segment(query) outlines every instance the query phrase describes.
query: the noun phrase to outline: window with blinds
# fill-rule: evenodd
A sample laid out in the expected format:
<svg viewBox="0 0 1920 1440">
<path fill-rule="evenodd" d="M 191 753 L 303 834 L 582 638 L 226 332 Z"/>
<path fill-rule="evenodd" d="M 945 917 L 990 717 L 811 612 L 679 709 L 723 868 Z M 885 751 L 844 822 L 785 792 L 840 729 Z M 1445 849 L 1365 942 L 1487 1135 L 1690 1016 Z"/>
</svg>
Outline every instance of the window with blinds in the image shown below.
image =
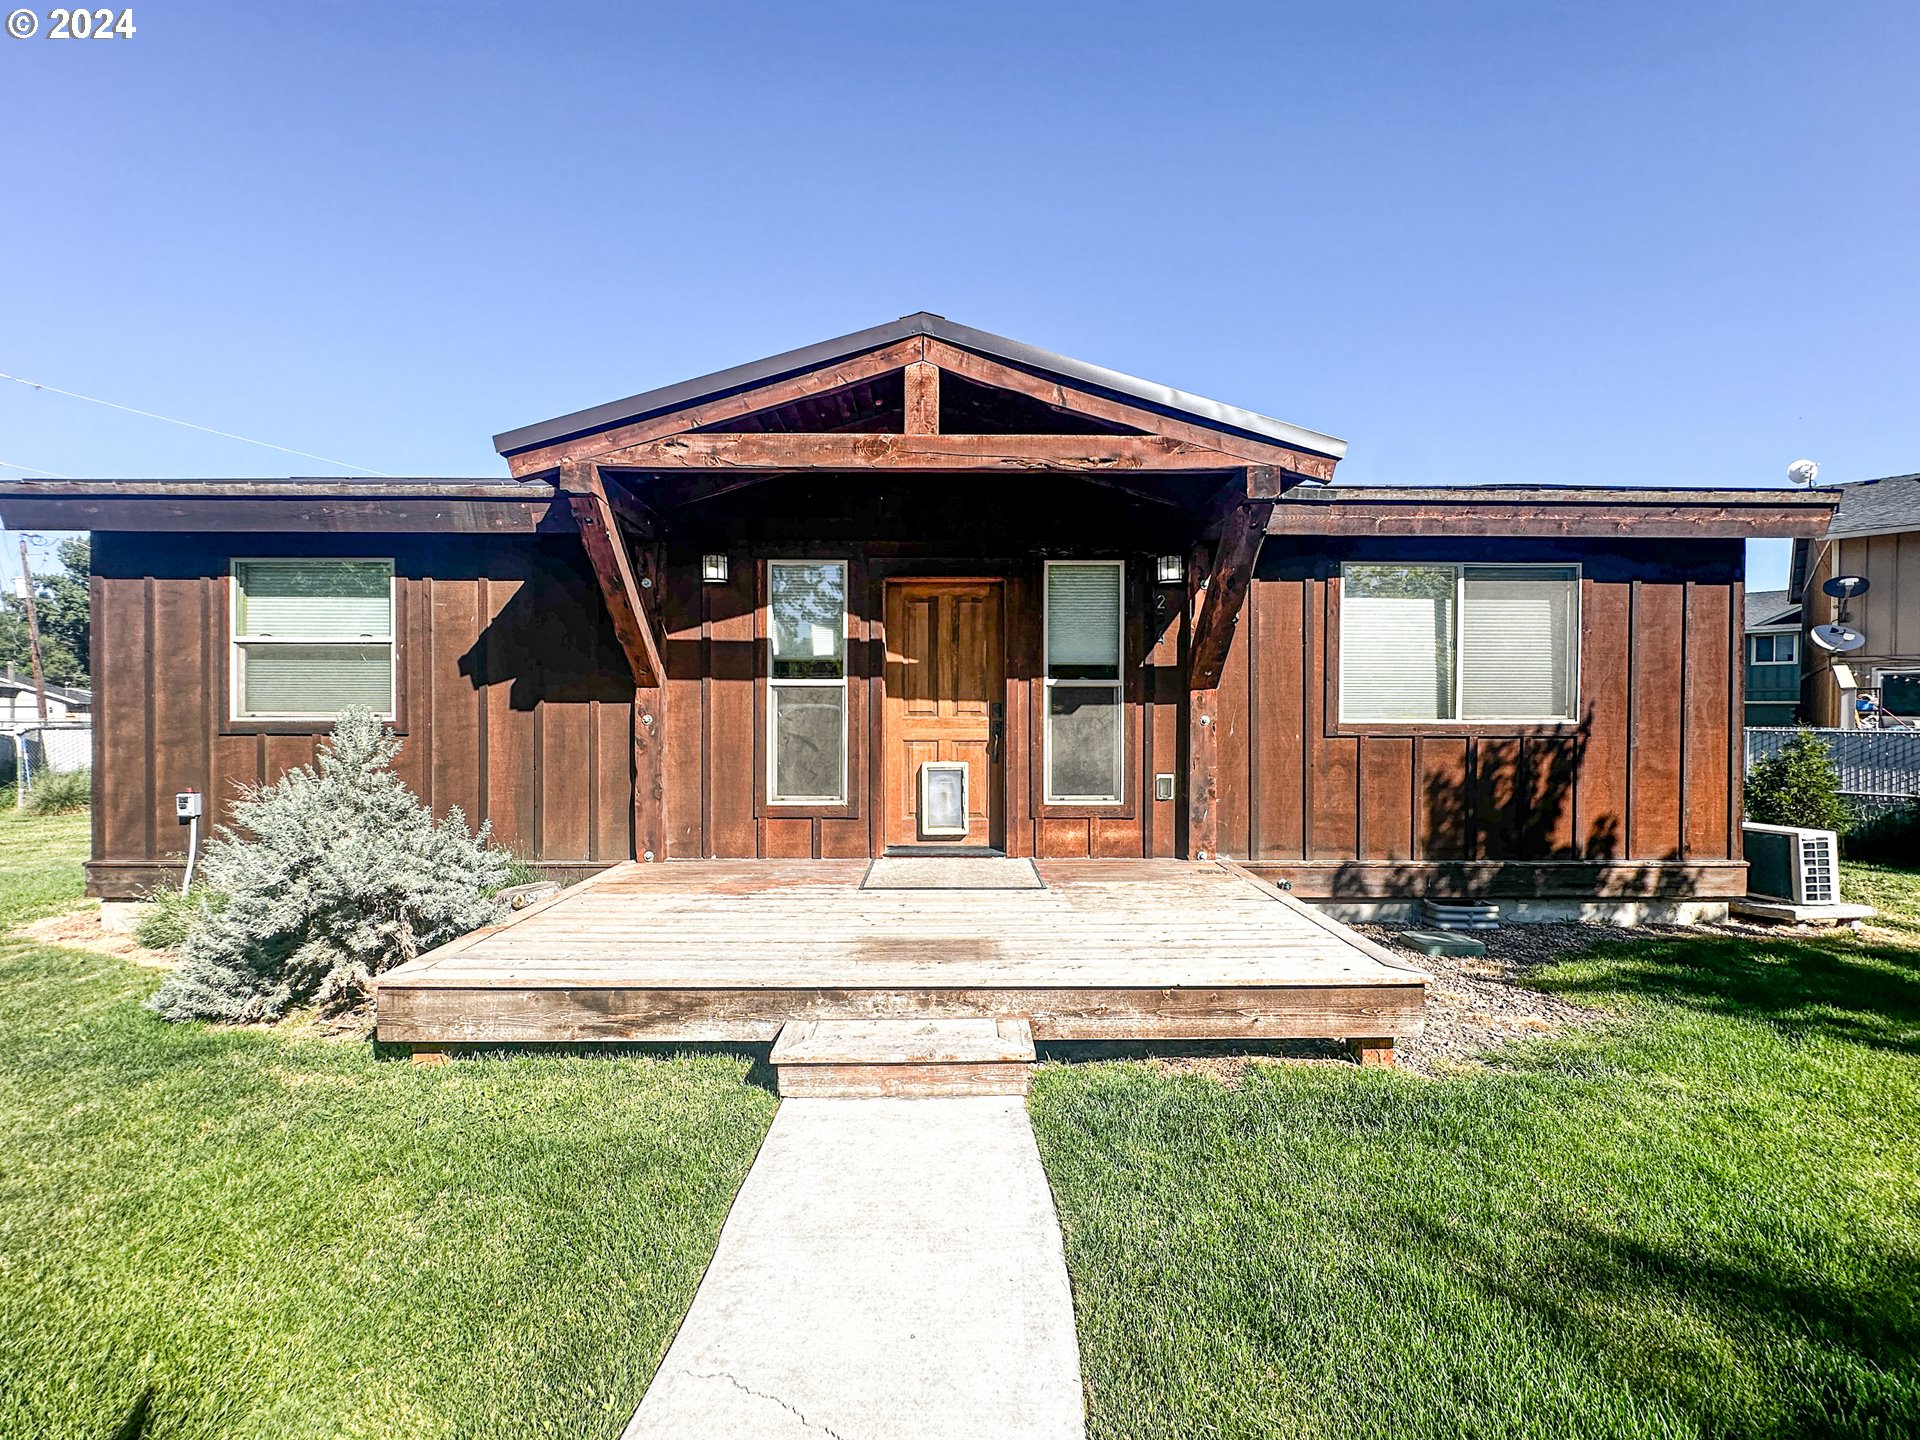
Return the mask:
<svg viewBox="0 0 1920 1440">
<path fill-rule="evenodd" d="M 365 707 L 386 720 L 394 718 L 393 564 L 390 560 L 276 559 L 232 562 L 233 714 L 240 719 L 328 720 L 352 705 Z"/>
<path fill-rule="evenodd" d="M 1045 574 L 1044 739 L 1045 800 L 1052 804 L 1117 804 L 1122 802 L 1124 729 L 1122 675 L 1124 566 L 1118 561 L 1048 561 Z"/>
<path fill-rule="evenodd" d="M 840 804 L 846 802 L 847 712 L 847 566 L 839 561 L 769 561 L 767 798 L 771 804 Z"/>
<path fill-rule="evenodd" d="M 1345 721 L 1553 721 L 1574 719 L 1578 668 L 1578 566 L 1396 565 L 1370 562 L 1343 564 L 1340 639 L 1340 712 Z"/>
</svg>

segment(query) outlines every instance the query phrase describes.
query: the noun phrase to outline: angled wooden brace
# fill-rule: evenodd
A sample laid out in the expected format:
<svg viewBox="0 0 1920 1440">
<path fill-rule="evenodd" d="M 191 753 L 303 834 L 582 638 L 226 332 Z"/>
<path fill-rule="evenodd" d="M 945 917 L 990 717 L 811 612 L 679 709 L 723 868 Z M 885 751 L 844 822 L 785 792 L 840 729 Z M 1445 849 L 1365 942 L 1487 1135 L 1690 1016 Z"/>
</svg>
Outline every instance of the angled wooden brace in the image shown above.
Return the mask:
<svg viewBox="0 0 1920 1440">
<path fill-rule="evenodd" d="M 637 685 L 652 689 L 664 683 L 665 671 L 650 614 L 634 566 L 597 467 L 590 463 L 569 461 L 561 466 L 560 487 L 566 495 L 612 619 L 614 629 L 631 667 Z"/>
</svg>

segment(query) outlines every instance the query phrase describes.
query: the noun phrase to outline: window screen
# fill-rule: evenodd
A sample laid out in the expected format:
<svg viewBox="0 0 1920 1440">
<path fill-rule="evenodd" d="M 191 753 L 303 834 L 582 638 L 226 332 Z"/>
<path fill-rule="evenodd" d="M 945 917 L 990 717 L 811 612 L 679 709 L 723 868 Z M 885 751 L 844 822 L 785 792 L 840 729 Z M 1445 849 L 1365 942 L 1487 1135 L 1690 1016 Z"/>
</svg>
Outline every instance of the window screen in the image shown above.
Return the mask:
<svg viewBox="0 0 1920 1440">
<path fill-rule="evenodd" d="M 1123 567 L 1119 561 L 1053 562 L 1046 567 L 1045 745 L 1046 799 L 1049 803 L 1116 804 L 1123 800 L 1123 726 L 1121 668 L 1123 649 Z"/>
<path fill-rule="evenodd" d="M 775 804 L 840 804 L 846 800 L 846 566 L 843 562 L 771 561 L 768 568 L 768 614 L 769 694 L 768 717 L 768 799 Z"/>
<path fill-rule="evenodd" d="M 1342 719 L 1370 721 L 1557 720 L 1574 718 L 1578 663 L 1578 568 L 1573 566 L 1407 565 L 1355 563 L 1343 566 L 1340 635 L 1340 699 Z"/>
<path fill-rule="evenodd" d="M 363 706 L 386 719 L 394 716 L 392 562 L 383 560 L 237 560 L 233 566 L 233 633 L 234 714 L 239 718 L 328 719 L 350 706 Z"/>
</svg>

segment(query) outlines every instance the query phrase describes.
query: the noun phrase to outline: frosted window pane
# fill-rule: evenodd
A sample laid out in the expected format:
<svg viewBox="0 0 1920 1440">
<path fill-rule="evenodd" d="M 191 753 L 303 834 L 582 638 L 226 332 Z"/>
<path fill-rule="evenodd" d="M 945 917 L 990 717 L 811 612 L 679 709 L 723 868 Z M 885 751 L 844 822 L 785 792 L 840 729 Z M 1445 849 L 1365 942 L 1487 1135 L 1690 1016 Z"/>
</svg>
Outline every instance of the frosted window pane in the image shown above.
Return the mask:
<svg viewBox="0 0 1920 1440">
<path fill-rule="evenodd" d="M 844 800 L 845 690 L 838 686 L 776 686 L 771 690 L 774 801 L 828 801 L 837 803 Z"/>
<path fill-rule="evenodd" d="M 1055 684 L 1048 691 L 1049 715 L 1048 800 L 1058 802 L 1118 802 L 1121 798 L 1120 752 L 1121 698 L 1117 687 Z"/>
</svg>

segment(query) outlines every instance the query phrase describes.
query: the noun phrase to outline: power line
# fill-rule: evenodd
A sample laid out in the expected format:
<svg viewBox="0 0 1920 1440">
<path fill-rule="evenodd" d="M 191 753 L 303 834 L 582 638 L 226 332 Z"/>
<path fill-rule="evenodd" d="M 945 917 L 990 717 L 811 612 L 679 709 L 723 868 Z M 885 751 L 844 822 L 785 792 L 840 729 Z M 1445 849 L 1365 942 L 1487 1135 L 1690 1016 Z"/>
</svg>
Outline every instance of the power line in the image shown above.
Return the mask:
<svg viewBox="0 0 1920 1440">
<path fill-rule="evenodd" d="M 263 447 L 382 478 L 393 478 L 384 472 L 372 470 L 332 458 L 301 451 L 205 426 L 70 391 L 0 371 L 0 378 L 38 390 L 43 390 L 144 417 L 154 419 L 225 438 Z"/>
<path fill-rule="evenodd" d="M 64 475 L 58 472 L 53 472 L 38 468 L 26 466 L 11 462 L 0 460 L 0 468 L 19 470 L 29 474 L 45 476 L 50 478 L 71 479 L 76 477 Z"/>
</svg>

